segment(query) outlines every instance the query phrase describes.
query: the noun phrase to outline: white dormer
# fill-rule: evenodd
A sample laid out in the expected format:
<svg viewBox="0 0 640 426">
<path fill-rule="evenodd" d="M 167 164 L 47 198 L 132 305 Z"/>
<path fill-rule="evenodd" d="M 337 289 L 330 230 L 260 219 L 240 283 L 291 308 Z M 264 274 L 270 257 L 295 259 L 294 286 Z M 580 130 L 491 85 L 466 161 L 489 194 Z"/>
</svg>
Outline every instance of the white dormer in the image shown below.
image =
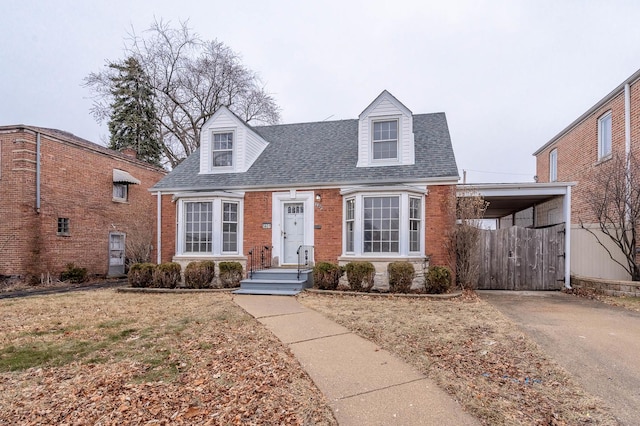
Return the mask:
<svg viewBox="0 0 640 426">
<path fill-rule="evenodd" d="M 411 111 L 385 89 L 359 116 L 358 139 L 358 160 L 357 167 L 364 167 L 398 165 L 413 165 L 415 161 L 414 139 L 412 115 Z"/>
<path fill-rule="evenodd" d="M 233 173 L 246 172 L 266 147 L 269 144 L 227 108 L 223 106 L 217 110 L 209 120 L 202 126 L 200 137 L 200 174 Z"/>
</svg>

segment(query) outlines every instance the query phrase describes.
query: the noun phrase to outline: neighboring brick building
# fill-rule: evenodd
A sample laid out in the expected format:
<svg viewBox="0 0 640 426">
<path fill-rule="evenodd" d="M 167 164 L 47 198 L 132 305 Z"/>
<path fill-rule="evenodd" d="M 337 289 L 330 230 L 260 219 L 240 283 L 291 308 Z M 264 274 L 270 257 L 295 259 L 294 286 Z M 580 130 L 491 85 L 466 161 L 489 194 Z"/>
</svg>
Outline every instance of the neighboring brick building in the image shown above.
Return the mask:
<svg viewBox="0 0 640 426">
<path fill-rule="evenodd" d="M 135 159 L 135 152 L 125 154 L 111 150 L 62 131 L 31 126 L 14 125 L 0 127 L 0 219 L 0 276 L 15 276 L 39 280 L 44 276 L 58 277 L 68 263 L 87 268 L 90 275 L 115 275 L 124 273 L 124 247 L 128 239 L 131 244 L 146 240 L 153 245 L 155 230 L 153 226 L 156 204 L 155 197 L 147 190 L 165 175 L 165 171 Z"/>
<path fill-rule="evenodd" d="M 200 148 L 153 187 L 161 196 L 161 256 L 158 261 L 177 261 L 184 265 L 197 259 L 236 260 L 246 265 L 248 252 L 254 247 L 273 246 L 272 263 L 282 266 L 298 264 L 297 251 L 300 246 L 313 246 L 314 260 L 344 263 L 356 260 L 369 260 L 377 267 L 378 281 L 386 279 L 386 265 L 393 260 L 411 260 L 420 272 L 428 259 L 431 264 L 447 264 L 445 237 L 455 222 L 455 186 L 458 180 L 457 168 L 444 113 L 414 115 L 386 90 L 354 120 L 251 127 L 225 108 L 218 110 L 202 127 Z"/>
<path fill-rule="evenodd" d="M 572 274 L 584 275 L 602 278 L 625 279 L 629 277 L 621 267 L 610 260 L 608 255 L 597 243 L 595 238 L 580 228 L 579 223 L 596 228 L 595 219 L 589 206 L 589 190 L 594 184 L 592 177 L 600 165 L 607 163 L 612 158 L 618 155 L 625 158 L 631 151 L 636 158 L 640 158 L 640 69 L 627 79 L 534 153 L 536 157 L 536 169 L 539 182 L 576 182 L 572 194 L 572 210 L 571 215 L 575 230 L 572 234 Z M 546 206 L 542 220 L 547 220 L 552 223 L 562 216 L 562 204 Z"/>
</svg>

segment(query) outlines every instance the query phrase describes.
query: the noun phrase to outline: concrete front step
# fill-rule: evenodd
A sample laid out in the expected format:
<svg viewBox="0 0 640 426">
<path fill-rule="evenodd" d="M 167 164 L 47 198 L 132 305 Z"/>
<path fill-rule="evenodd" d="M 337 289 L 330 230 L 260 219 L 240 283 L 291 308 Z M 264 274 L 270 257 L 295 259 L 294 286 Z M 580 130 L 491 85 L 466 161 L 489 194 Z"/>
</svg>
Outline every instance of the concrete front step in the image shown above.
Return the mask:
<svg viewBox="0 0 640 426">
<path fill-rule="evenodd" d="M 262 294 L 285 295 L 294 295 L 306 288 L 312 286 L 312 270 L 307 270 L 301 271 L 298 278 L 298 271 L 294 269 L 271 269 L 267 270 L 257 271 L 253 273 L 251 278 L 247 279 L 241 281 L 241 288 L 233 293 L 236 294 Z"/>
<path fill-rule="evenodd" d="M 270 295 L 279 296 L 277 295 L 284 296 L 294 296 L 301 292 L 298 290 L 285 290 L 263 289 L 242 289 L 234 291 L 233 294 L 256 295 Z"/>
</svg>

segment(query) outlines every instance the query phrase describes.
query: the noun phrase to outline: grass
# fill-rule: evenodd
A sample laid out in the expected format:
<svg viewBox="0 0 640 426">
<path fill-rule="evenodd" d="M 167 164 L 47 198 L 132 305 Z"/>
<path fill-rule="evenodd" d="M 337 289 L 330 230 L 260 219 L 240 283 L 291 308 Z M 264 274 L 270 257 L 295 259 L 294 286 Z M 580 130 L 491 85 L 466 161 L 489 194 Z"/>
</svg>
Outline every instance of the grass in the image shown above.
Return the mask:
<svg viewBox="0 0 640 426">
<path fill-rule="evenodd" d="M 529 338 L 519 331 L 513 323 L 492 307 L 472 294 L 460 299 L 442 300 L 317 295 L 308 293 L 298 297 L 301 303 L 322 313 L 354 332 L 396 355 L 434 380 L 462 404 L 465 409 L 477 417 L 486 425 L 574 425 L 587 424 L 616 425 L 616 420 L 599 399 L 586 393 Z"/>
<path fill-rule="evenodd" d="M 141 424 L 156 420 L 164 423 L 263 424 L 336 424 L 326 401 L 289 351 L 266 329 L 233 303 L 229 294 L 156 294 L 152 295 L 117 293 L 113 290 L 98 290 L 92 292 L 32 297 L 0 302 L 0 424 Z"/>
</svg>

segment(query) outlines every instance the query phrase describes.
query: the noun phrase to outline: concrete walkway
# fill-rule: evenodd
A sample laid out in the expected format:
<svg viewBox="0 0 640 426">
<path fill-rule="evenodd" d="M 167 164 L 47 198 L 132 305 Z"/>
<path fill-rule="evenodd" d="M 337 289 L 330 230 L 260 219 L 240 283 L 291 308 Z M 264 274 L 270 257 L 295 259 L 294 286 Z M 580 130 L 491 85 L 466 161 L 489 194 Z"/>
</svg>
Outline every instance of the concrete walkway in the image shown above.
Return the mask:
<svg viewBox="0 0 640 426">
<path fill-rule="evenodd" d="M 283 343 L 287 344 L 308 374 L 327 398 L 339 425 L 480 425 L 479 421 L 463 411 L 461 406 L 429 379 L 388 352 L 380 349 L 375 344 L 352 333 L 348 330 L 318 313 L 301 305 L 295 297 L 235 295 L 234 301 L 274 333 Z"/>
</svg>

